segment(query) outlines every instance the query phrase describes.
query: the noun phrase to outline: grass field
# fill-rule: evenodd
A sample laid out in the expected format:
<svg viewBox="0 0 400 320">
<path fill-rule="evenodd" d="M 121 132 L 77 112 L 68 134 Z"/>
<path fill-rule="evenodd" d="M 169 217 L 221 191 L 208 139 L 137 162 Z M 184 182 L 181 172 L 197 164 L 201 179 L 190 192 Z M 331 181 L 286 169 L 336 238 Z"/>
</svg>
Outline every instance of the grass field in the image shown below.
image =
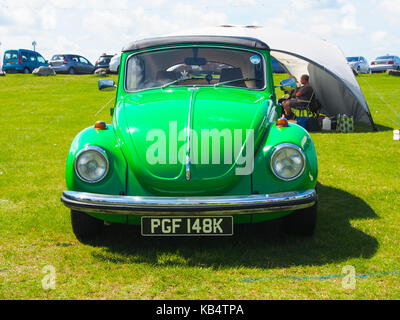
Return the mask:
<svg viewBox="0 0 400 320">
<path fill-rule="evenodd" d="M 77 76 L 35 77 L 31 75 L 8 75 L 0 79 L 0 299 L 311 299 L 400 299 L 400 189 L 399 142 L 392 140 L 392 128 L 398 126 L 387 117 L 399 120 L 371 88 L 376 89 L 393 108 L 400 110 L 400 78 L 380 74 L 363 76 L 359 80 L 367 99 L 375 107 L 371 110 L 380 132 L 371 132 L 365 129 L 353 134 L 317 133 L 312 134 L 317 149 L 319 164 L 319 219 L 315 237 L 311 239 L 289 237 L 279 232 L 281 227 L 278 222 L 241 227 L 233 238 L 215 239 L 141 239 L 136 227 L 112 225 L 108 227 L 103 239 L 90 244 L 82 244 L 76 240 L 71 228 L 69 212 L 60 201 L 61 192 L 65 189 L 64 171 L 67 152 L 74 136 L 81 130 L 99 120 L 110 122 L 109 106 L 101 109 L 114 96 L 114 92 L 98 92 L 96 76 Z M 358 276 L 355 289 L 343 288 L 342 268 L 348 265 L 353 266 Z M 56 288 L 48 290 L 42 288 L 44 266 L 53 266 L 56 273 Z"/>
</svg>

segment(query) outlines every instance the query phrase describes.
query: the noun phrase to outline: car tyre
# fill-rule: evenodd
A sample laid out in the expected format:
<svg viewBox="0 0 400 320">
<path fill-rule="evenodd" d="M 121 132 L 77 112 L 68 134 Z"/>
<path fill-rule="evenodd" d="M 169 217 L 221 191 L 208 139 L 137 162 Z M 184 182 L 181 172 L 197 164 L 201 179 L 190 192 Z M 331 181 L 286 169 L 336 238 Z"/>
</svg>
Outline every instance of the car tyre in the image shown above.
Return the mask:
<svg viewBox="0 0 400 320">
<path fill-rule="evenodd" d="M 75 69 L 71 67 L 68 71 L 68 72 L 70 75 L 74 75 L 75 73 Z"/>
<path fill-rule="evenodd" d="M 85 240 L 89 240 L 101 234 L 104 229 L 104 222 L 89 215 L 85 213 L 73 210 L 71 210 L 71 222 L 73 231 L 78 240 L 84 241 Z"/>
<path fill-rule="evenodd" d="M 284 218 L 284 226 L 285 232 L 291 235 L 306 237 L 310 237 L 314 235 L 316 226 L 317 218 L 317 202 L 311 207 L 307 208 L 296 211 L 289 215 Z"/>
<path fill-rule="evenodd" d="M 23 71 L 24 74 L 30 74 L 31 73 L 29 69 L 27 68 L 26 67 Z"/>
</svg>

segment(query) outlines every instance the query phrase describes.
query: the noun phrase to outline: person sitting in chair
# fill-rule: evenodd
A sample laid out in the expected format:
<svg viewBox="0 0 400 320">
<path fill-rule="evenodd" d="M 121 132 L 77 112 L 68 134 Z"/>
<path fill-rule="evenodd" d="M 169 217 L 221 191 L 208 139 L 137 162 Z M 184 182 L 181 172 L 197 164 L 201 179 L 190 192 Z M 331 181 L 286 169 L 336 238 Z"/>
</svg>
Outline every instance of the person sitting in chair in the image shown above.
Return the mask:
<svg viewBox="0 0 400 320">
<path fill-rule="evenodd" d="M 313 94 L 313 90 L 309 82 L 309 76 L 305 74 L 301 76 L 300 81 L 302 85 L 301 87 L 296 87 L 288 99 L 282 101 L 282 105 L 284 109 L 287 119 L 294 119 L 295 116 L 291 109 L 294 108 L 303 108 L 307 106 Z"/>
</svg>

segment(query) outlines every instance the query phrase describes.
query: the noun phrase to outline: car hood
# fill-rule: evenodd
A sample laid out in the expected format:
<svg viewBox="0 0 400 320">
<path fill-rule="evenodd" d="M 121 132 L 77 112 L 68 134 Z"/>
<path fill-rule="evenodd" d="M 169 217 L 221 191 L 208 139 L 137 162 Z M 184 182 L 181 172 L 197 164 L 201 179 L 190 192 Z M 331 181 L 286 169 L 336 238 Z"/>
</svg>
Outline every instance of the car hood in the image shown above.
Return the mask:
<svg viewBox="0 0 400 320">
<path fill-rule="evenodd" d="M 239 156 L 241 149 L 251 148 L 250 140 L 254 134 L 254 151 L 264 131 L 269 102 L 261 92 L 220 87 L 216 88 L 211 87 L 195 88 L 180 87 L 171 89 L 159 89 L 149 90 L 125 96 L 116 111 L 115 128 L 130 169 L 145 188 L 153 194 L 171 195 L 176 194 L 188 194 L 223 193 L 234 187 L 241 177 L 236 169 L 246 167 L 245 159 Z"/>
</svg>

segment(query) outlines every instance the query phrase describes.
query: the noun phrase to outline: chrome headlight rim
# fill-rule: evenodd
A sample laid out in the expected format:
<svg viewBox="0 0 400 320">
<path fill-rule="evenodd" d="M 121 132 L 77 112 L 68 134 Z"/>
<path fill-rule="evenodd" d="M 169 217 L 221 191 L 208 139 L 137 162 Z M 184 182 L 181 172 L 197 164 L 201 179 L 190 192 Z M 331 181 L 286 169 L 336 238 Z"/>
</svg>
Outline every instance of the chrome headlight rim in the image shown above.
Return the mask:
<svg viewBox="0 0 400 320">
<path fill-rule="evenodd" d="M 306 166 L 306 158 L 304 153 L 302 149 L 298 146 L 294 144 L 290 143 L 285 143 L 275 146 L 275 147 L 271 157 L 270 163 L 270 167 L 273 174 L 279 179 L 285 181 L 292 181 L 297 179 L 304 173 Z M 280 176 L 275 172 L 273 164 L 274 163 L 274 159 L 278 152 L 285 148 L 290 148 L 295 150 L 299 153 L 301 157 L 303 162 L 303 166 L 302 168 L 296 176 L 289 178 L 285 178 Z"/>
<path fill-rule="evenodd" d="M 97 183 L 103 180 L 107 176 L 109 169 L 109 160 L 107 154 L 105 150 L 97 146 L 87 146 L 85 147 L 79 151 L 75 157 L 74 164 L 74 170 L 79 179 L 86 183 L 93 184 Z M 88 151 L 95 151 L 99 153 L 104 159 L 106 163 L 106 168 L 105 172 L 102 176 L 101 178 L 94 180 L 90 180 L 86 179 L 80 175 L 78 168 L 78 161 L 81 155 Z"/>
</svg>

